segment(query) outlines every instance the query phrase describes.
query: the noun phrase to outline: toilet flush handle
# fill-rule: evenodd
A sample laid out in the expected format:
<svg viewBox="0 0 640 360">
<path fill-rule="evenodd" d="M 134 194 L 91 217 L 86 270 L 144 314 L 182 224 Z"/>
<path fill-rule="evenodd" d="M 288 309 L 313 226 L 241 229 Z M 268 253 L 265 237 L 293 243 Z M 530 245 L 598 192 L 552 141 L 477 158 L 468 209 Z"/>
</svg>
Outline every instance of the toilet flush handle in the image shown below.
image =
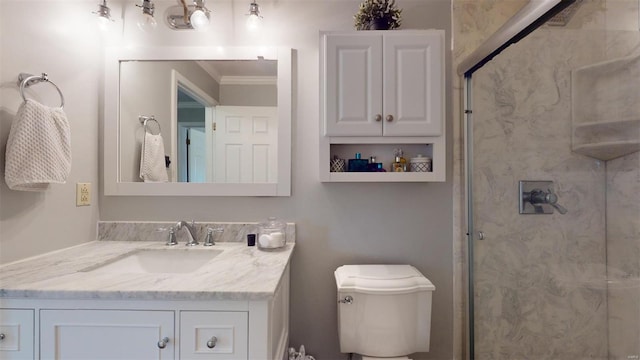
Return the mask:
<svg viewBox="0 0 640 360">
<path fill-rule="evenodd" d="M 353 303 L 353 297 L 349 295 L 348 295 L 343 298 L 344 299 L 338 300 L 338 303 L 351 304 Z"/>
</svg>

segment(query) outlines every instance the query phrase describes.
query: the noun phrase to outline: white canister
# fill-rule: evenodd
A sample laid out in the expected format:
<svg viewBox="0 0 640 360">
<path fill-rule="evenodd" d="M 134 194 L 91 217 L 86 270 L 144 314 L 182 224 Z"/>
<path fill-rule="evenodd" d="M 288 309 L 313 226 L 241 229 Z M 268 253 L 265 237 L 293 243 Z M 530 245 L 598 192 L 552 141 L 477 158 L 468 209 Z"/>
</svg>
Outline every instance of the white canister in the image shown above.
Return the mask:
<svg viewBox="0 0 640 360">
<path fill-rule="evenodd" d="M 417 156 L 410 159 L 410 171 L 413 172 L 431 172 L 432 170 L 432 159 L 429 157 L 418 154 Z"/>
</svg>

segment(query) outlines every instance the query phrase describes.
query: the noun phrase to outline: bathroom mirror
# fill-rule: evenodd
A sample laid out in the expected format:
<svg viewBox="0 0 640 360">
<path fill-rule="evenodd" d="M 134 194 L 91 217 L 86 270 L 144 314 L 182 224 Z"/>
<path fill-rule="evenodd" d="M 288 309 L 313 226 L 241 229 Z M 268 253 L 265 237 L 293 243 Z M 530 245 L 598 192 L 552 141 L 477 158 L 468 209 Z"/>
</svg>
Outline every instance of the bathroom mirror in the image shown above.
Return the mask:
<svg viewBox="0 0 640 360">
<path fill-rule="evenodd" d="M 213 47 L 153 47 L 149 48 L 108 48 L 105 65 L 104 166 L 105 195 L 131 195 L 290 196 L 291 132 L 291 48 Z"/>
</svg>

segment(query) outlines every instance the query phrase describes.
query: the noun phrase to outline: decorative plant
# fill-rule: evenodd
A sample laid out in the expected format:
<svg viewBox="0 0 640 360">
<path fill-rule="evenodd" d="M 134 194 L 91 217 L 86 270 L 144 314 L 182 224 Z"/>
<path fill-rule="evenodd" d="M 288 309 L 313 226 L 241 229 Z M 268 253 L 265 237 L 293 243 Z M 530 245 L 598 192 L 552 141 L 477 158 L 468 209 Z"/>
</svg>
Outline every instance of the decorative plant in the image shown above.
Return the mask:
<svg viewBox="0 0 640 360">
<path fill-rule="evenodd" d="M 367 30 L 378 29 L 382 30 L 399 28 L 401 24 L 401 14 L 402 10 L 397 8 L 394 0 L 365 0 L 359 5 L 359 10 L 354 16 L 355 26 L 357 30 Z"/>
</svg>

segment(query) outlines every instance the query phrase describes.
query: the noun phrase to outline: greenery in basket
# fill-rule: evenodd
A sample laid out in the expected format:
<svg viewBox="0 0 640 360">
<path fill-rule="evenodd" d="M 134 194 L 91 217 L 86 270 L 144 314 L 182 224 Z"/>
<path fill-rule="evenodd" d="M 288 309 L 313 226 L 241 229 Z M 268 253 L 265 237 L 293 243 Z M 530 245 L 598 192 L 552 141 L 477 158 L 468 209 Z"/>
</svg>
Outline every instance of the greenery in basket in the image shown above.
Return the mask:
<svg viewBox="0 0 640 360">
<path fill-rule="evenodd" d="M 355 26 L 357 30 L 367 30 L 378 29 L 382 30 L 399 28 L 401 24 L 401 14 L 402 10 L 397 8 L 395 4 L 395 0 L 364 0 L 360 5 L 359 10 L 354 16 Z"/>
</svg>

